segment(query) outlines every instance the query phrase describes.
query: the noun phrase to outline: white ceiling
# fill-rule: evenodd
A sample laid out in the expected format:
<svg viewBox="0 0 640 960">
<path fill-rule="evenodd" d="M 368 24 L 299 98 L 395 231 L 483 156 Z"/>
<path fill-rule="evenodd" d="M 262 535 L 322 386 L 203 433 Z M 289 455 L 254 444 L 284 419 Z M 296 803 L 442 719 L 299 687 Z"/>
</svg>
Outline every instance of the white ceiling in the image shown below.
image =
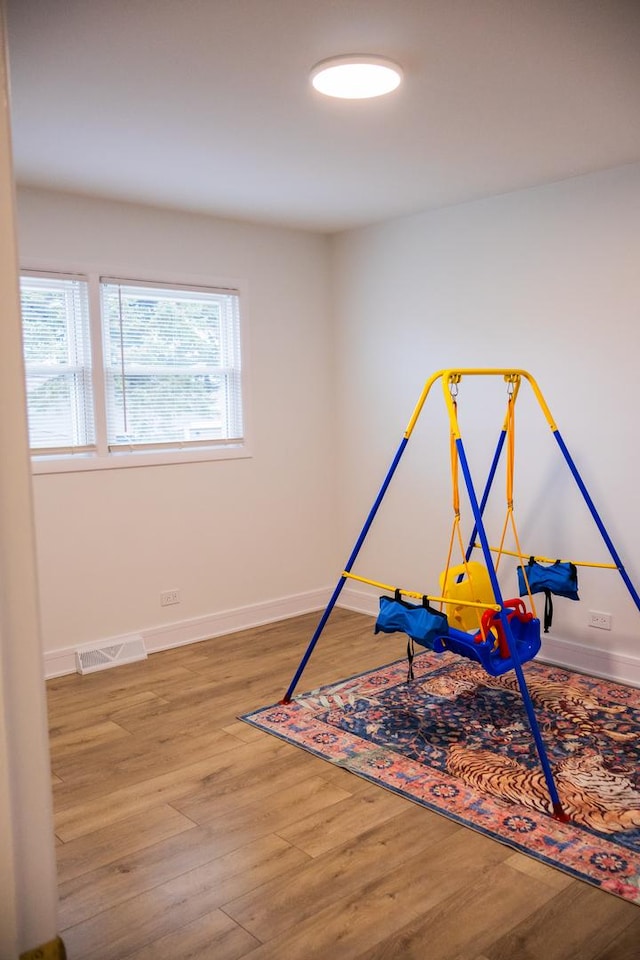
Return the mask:
<svg viewBox="0 0 640 960">
<path fill-rule="evenodd" d="M 15 170 L 20 183 L 253 220 L 334 231 L 640 160 L 640 0 L 5 0 L 8 12 Z M 380 100 L 349 102 L 325 99 L 308 84 L 309 69 L 324 57 L 352 52 L 381 54 L 403 65 L 406 79 L 400 90 Z"/>
</svg>

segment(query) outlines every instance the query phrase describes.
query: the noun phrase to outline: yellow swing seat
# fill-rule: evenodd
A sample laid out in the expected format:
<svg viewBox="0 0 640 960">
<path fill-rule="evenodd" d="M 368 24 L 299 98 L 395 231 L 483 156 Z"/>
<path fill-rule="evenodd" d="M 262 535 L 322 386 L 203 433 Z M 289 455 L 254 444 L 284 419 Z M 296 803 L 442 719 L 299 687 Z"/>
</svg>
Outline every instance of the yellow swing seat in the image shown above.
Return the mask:
<svg viewBox="0 0 640 960">
<path fill-rule="evenodd" d="M 452 602 L 445 604 L 445 610 L 450 626 L 462 631 L 478 630 L 478 615 L 477 608 L 465 606 L 455 602 L 459 600 L 490 605 L 495 604 L 494 593 L 486 566 L 473 560 L 466 563 L 451 567 L 441 573 L 439 580 L 441 595 Z"/>
</svg>

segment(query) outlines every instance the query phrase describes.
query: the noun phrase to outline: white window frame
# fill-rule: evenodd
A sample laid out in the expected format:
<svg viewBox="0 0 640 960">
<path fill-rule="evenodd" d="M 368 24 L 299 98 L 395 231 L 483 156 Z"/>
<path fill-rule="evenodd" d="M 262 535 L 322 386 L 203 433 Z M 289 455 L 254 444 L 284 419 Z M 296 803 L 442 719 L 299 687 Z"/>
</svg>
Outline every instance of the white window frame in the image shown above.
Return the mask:
<svg viewBox="0 0 640 960">
<path fill-rule="evenodd" d="M 29 261 L 21 265 L 20 274 L 85 279 L 88 285 L 96 450 L 90 452 L 83 449 L 47 452 L 31 450 L 32 472 L 36 475 L 151 466 L 247 458 L 251 457 L 249 415 L 248 330 L 246 282 L 242 281 L 180 274 L 162 275 L 137 270 L 134 276 L 131 270 L 100 265 L 89 268 L 76 264 L 62 267 L 40 262 Z M 103 325 L 101 313 L 101 279 L 115 277 L 122 280 L 162 287 L 168 290 L 184 287 L 238 294 L 240 303 L 240 349 L 241 353 L 240 400 L 242 407 L 243 437 L 231 440 L 187 441 L 183 444 L 168 444 L 156 447 L 123 447 L 110 450 L 107 441 Z"/>
</svg>

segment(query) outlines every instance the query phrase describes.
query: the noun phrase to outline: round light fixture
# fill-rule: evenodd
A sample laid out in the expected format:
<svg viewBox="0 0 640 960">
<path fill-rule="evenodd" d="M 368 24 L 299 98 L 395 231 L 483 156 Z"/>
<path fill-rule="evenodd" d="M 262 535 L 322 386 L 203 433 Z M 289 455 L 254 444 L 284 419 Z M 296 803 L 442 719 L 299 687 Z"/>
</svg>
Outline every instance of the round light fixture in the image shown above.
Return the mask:
<svg viewBox="0 0 640 960">
<path fill-rule="evenodd" d="M 328 96 L 346 99 L 362 99 L 378 97 L 391 92 L 398 87 L 402 79 L 402 69 L 390 59 L 377 56 L 361 55 L 345 55 L 327 59 L 318 63 L 311 71 L 311 81 L 314 88 L 321 93 Z"/>
</svg>

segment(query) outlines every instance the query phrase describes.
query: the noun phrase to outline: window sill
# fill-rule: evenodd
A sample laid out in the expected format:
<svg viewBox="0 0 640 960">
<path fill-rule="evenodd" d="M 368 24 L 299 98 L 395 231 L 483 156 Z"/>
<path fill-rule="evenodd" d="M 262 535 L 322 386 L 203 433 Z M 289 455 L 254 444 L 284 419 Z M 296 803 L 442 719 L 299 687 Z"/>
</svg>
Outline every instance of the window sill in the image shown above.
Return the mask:
<svg viewBox="0 0 640 960">
<path fill-rule="evenodd" d="M 32 455 L 31 459 L 33 475 L 39 475 L 80 472 L 110 469 L 120 469 L 237 459 L 247 459 L 252 457 L 248 443 L 244 441 L 209 447 L 200 447 L 189 449 L 126 451 L 101 455 L 94 453 L 82 453 L 60 456 Z"/>
</svg>

